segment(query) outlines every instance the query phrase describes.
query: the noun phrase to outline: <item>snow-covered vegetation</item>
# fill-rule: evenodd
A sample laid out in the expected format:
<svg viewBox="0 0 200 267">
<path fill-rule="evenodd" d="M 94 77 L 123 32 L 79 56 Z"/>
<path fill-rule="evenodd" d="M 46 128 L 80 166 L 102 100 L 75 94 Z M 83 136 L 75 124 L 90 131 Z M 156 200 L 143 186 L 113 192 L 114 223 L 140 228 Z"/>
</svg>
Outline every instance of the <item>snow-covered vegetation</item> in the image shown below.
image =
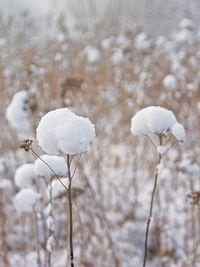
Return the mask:
<svg viewBox="0 0 200 267">
<path fill-rule="evenodd" d="M 200 158 L 199 154 L 200 78 L 200 29 L 195 22 L 188 19 L 181 20 L 171 33 L 152 36 L 136 25 L 129 24 L 118 32 L 111 27 L 105 27 L 103 32 L 97 20 L 95 26 L 86 31 L 78 29 L 79 35 L 75 38 L 71 35 L 62 19 L 58 20 L 54 34 L 49 33 L 41 41 L 34 33 L 34 21 L 29 20 L 25 13 L 27 23 L 16 30 L 11 20 L 2 21 L 0 33 L 0 97 L 1 101 L 0 180 L 0 266 L 11 267 L 17 266 L 58 267 L 70 266 L 121 267 L 138 267 L 143 265 L 146 225 L 149 218 L 148 248 L 146 266 L 153 267 L 167 266 L 172 267 L 192 266 L 196 267 L 200 265 Z M 69 191 L 73 212 L 73 261 L 70 254 L 71 220 L 69 214 Z M 153 200 L 153 213 L 149 215 L 149 207 L 156 178 L 157 185 Z M 30 30 L 32 35 L 29 43 L 27 37 Z"/>
</svg>

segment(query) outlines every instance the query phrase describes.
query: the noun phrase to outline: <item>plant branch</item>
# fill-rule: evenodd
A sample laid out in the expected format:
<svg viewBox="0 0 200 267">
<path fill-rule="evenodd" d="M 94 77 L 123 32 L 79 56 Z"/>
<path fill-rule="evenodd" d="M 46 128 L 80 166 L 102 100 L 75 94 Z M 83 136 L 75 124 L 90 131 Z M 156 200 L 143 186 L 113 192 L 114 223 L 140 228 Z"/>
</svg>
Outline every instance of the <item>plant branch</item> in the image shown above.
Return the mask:
<svg viewBox="0 0 200 267">
<path fill-rule="evenodd" d="M 71 177 L 72 180 L 74 176 L 78 166 L 78 164 L 82 155 L 82 153 L 80 154 L 75 167 Z"/>
<path fill-rule="evenodd" d="M 156 172 L 155 175 L 153 191 L 152 192 L 150 205 L 149 216 L 147 222 L 145 237 L 145 251 L 144 256 L 143 267 L 147 266 L 146 265 L 146 263 L 148 248 L 148 239 L 150 223 L 151 221 L 153 212 L 154 198 L 156 190 L 158 177 L 158 168 L 156 168 Z M 158 162 L 157 164 L 158 166 L 161 162 L 162 156 L 163 155 L 159 154 Z M 159 141 L 161 147 L 162 145 L 162 134 L 159 135 Z"/>
<path fill-rule="evenodd" d="M 156 146 L 152 140 L 148 135 L 144 135 L 147 139 L 148 140 L 149 140 L 152 145 L 156 151 L 157 151 L 157 150 Z"/>
<path fill-rule="evenodd" d="M 71 267 L 74 267 L 74 261 L 73 244 L 73 222 L 72 205 L 71 189 L 72 175 L 71 177 L 70 164 L 70 157 L 68 153 L 67 156 L 67 162 L 68 174 L 69 180 L 68 197 L 69 212 L 70 226 L 70 230 L 69 234 L 70 236 L 69 240 L 70 248 L 70 257 Z"/>
</svg>

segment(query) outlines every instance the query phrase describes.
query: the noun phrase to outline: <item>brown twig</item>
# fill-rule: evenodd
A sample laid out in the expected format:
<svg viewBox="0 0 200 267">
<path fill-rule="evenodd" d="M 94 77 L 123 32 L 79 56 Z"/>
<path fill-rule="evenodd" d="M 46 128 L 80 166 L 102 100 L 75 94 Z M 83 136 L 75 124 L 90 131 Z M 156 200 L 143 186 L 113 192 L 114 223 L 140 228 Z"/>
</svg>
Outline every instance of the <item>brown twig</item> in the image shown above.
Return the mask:
<svg viewBox="0 0 200 267">
<path fill-rule="evenodd" d="M 146 265 L 146 263 L 148 248 L 148 239 L 150 223 L 151 222 L 153 210 L 154 198 L 156 190 L 158 177 L 158 168 L 156 168 L 156 172 L 155 175 L 153 191 L 152 192 L 150 206 L 149 215 L 146 228 L 145 239 L 145 248 L 144 248 L 145 250 L 143 263 L 143 267 L 147 266 Z M 157 164 L 158 166 L 161 162 L 162 156 L 163 155 L 159 154 L 158 162 Z M 162 145 L 162 134 L 159 135 L 159 141 L 161 147 Z"/>
<path fill-rule="evenodd" d="M 70 230 L 69 234 L 70 236 L 69 240 L 70 248 L 70 257 L 71 267 L 74 267 L 74 261 L 73 244 L 73 222 L 72 205 L 71 189 L 72 175 L 71 177 L 70 164 L 70 157 L 68 153 L 67 156 L 67 162 L 68 174 L 69 180 L 68 197 L 69 212 L 70 226 Z"/>
</svg>

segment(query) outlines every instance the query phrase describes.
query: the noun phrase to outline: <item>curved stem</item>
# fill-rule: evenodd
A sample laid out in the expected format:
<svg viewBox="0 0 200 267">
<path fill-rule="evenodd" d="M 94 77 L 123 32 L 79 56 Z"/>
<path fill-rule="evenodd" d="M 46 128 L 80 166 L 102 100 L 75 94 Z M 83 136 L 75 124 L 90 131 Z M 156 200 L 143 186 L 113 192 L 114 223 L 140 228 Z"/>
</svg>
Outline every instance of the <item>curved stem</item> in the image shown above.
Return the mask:
<svg viewBox="0 0 200 267">
<path fill-rule="evenodd" d="M 147 222 L 145 237 L 145 248 L 144 246 L 145 251 L 144 255 L 143 266 L 144 267 L 146 266 L 146 262 L 148 249 L 148 239 L 150 224 L 152 217 L 154 201 L 154 198 L 156 190 L 158 177 L 158 168 L 156 168 L 155 178 L 154 183 L 153 191 L 152 192 L 150 205 L 149 216 Z M 161 162 L 162 156 L 163 155 L 159 154 L 158 162 L 158 166 Z M 160 147 L 162 144 L 162 136 L 160 133 L 159 138 Z"/>
<path fill-rule="evenodd" d="M 70 236 L 69 240 L 70 248 L 70 257 L 71 267 L 74 267 L 74 261 L 73 244 L 73 222 L 72 205 L 71 189 L 72 175 L 71 177 L 70 164 L 70 157 L 68 153 L 67 158 L 67 162 L 68 174 L 69 180 L 68 197 L 69 212 L 70 226 L 70 230 L 69 234 Z"/>
</svg>

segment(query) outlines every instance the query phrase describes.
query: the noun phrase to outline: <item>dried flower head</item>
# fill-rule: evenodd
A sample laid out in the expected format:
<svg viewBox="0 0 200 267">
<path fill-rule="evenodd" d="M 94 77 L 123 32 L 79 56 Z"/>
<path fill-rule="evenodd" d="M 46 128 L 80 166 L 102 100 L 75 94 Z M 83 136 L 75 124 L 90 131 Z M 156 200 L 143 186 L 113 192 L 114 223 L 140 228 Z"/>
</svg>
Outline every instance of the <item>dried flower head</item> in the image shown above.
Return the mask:
<svg viewBox="0 0 200 267">
<path fill-rule="evenodd" d="M 190 204 L 195 205 L 196 205 L 200 204 L 200 191 L 192 191 L 194 192 L 189 192 L 191 193 L 187 194 L 187 196 L 190 200 Z"/>
<path fill-rule="evenodd" d="M 24 149 L 27 153 L 31 148 L 32 150 L 32 146 L 33 140 L 27 139 L 25 140 L 23 140 L 21 145 L 20 148 Z"/>
</svg>

